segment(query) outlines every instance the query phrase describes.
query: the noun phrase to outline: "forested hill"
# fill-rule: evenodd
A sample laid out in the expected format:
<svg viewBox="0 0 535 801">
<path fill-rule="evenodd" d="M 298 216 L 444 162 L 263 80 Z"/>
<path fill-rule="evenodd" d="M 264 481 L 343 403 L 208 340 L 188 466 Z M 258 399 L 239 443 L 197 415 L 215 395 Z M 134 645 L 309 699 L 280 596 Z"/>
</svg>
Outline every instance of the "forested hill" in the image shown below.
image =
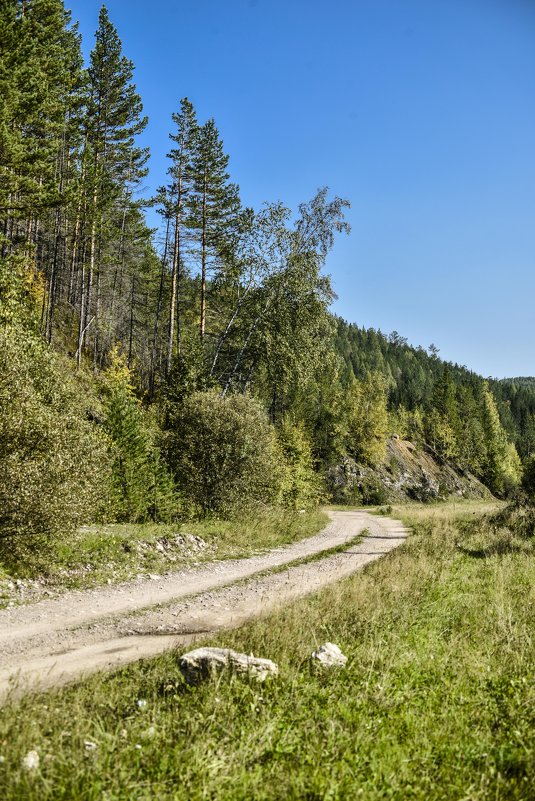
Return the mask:
<svg viewBox="0 0 535 801">
<path fill-rule="evenodd" d="M 487 381 L 464 366 L 444 361 L 438 357 L 439 350 L 433 345 L 426 349 L 409 345 L 406 339 L 396 332 L 388 335 L 337 319 L 336 349 L 359 380 L 371 371 L 377 371 L 386 378 L 389 410 L 395 414 L 396 410 L 403 417 L 428 419 L 433 409 L 442 408 L 450 421 L 457 421 L 458 427 L 462 417 L 473 413 L 472 402 L 480 396 L 486 384 L 492 390 L 498 409 L 501 423 L 523 459 L 527 458 L 535 451 L 535 378 L 529 377 Z M 448 398 L 446 409 L 440 394 Z M 451 457 L 456 449 L 447 448 Z M 459 438 L 464 436 L 459 426 Z"/>
<path fill-rule="evenodd" d="M 389 380 L 389 404 L 394 408 L 401 405 L 411 410 L 427 403 L 430 399 L 436 382 L 443 375 L 445 363 L 438 355 L 439 351 L 433 344 L 426 349 L 409 345 L 406 338 L 395 331 L 388 335 L 374 329 L 365 329 L 338 318 L 336 345 L 338 351 L 352 368 L 356 377 L 361 378 L 371 371 L 377 370 Z M 448 371 L 452 381 L 458 385 L 479 379 L 478 375 L 463 366 L 448 363 Z"/>
<path fill-rule="evenodd" d="M 513 387 L 517 388 L 529 388 L 535 390 L 535 377 L 512 377 L 499 380 L 498 383 L 515 386 Z"/>
</svg>

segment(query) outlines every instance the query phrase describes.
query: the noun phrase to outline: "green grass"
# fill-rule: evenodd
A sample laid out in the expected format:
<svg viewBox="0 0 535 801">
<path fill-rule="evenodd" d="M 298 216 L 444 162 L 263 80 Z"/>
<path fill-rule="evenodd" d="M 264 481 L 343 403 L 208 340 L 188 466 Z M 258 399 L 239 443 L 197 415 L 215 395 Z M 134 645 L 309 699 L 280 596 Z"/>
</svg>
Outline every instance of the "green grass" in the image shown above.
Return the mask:
<svg viewBox="0 0 535 801">
<path fill-rule="evenodd" d="M 178 799 L 382 799 L 529 801 L 535 798 L 535 552 L 531 545 L 493 550 L 494 529 L 476 523 L 484 505 L 394 508 L 392 513 L 413 526 L 415 534 L 404 546 L 353 577 L 245 627 L 209 640 L 278 661 L 281 677 L 264 685 L 229 675 L 192 689 L 183 684 L 174 653 L 104 676 L 97 676 L 68 689 L 28 698 L 3 710 L 0 719 L 0 795 L 3 799 L 95 799 L 140 801 Z M 337 642 L 349 658 L 347 669 L 318 675 L 309 671 L 307 656 L 315 646 L 326 640 Z M 21 760 L 30 749 L 40 753 L 40 768 L 30 774 L 22 768 Z M 482 548 L 464 548 L 476 537 L 482 538 Z M 469 550 L 483 551 L 484 557 L 471 555 Z"/>
<path fill-rule="evenodd" d="M 13 577 L 44 577 L 48 586 L 74 588 L 90 587 L 109 582 L 114 583 L 128 579 L 138 574 L 159 573 L 182 568 L 189 564 L 217 559 L 240 558 L 314 535 L 328 523 L 327 515 L 319 510 L 300 512 L 273 508 L 256 515 L 230 521 L 214 519 L 180 524 L 117 524 L 82 527 L 74 537 L 58 543 L 55 549 L 30 563 L 8 572 L 0 566 L 0 581 Z M 187 539 L 189 535 L 202 538 L 206 548 L 195 549 Z M 176 534 L 186 538 L 185 551 L 175 540 Z"/>
</svg>

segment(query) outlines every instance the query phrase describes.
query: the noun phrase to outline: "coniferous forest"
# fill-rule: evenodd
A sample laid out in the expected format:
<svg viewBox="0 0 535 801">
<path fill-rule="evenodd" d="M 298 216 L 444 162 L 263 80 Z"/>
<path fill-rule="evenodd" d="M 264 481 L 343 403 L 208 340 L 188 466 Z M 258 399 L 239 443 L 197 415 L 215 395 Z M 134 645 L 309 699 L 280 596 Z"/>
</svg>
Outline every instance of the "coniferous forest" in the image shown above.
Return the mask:
<svg viewBox="0 0 535 801">
<path fill-rule="evenodd" d="M 481 480 L 496 496 L 512 495 L 535 451 L 535 383 L 528 379 L 487 381 L 465 368 L 441 361 L 436 347 L 411 347 L 400 335 L 362 329 L 334 317 L 328 310 L 335 293 L 323 267 L 336 238 L 350 233 L 344 215 L 350 203 L 322 188 L 294 213 L 279 202 L 266 202 L 260 209 L 244 208 L 215 119 L 199 120 L 193 103 L 184 96 L 169 121 L 167 181 L 151 199 L 140 199 L 150 154 L 138 142 L 147 123 L 131 63 L 104 6 L 88 63 L 83 62 L 80 35 L 60 0 L 5 0 L 0 18 L 0 501 L 0 547 L 47 540 L 93 520 L 164 521 L 206 514 L 228 516 L 248 507 L 275 504 L 303 509 L 329 497 L 328 471 L 346 458 L 374 467 L 384 458 L 387 439 L 394 433 Z M 161 220 L 158 230 L 149 229 L 144 212 L 150 204 Z"/>
</svg>

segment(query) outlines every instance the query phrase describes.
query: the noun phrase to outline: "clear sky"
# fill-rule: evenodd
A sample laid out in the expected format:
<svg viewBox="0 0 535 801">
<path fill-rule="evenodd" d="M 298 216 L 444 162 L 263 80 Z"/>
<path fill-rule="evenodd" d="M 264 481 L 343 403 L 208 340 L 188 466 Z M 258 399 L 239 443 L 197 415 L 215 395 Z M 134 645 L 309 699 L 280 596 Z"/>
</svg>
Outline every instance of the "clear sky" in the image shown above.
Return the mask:
<svg viewBox="0 0 535 801">
<path fill-rule="evenodd" d="M 123 43 L 124 52 L 136 64 L 135 81 L 150 121 L 144 137 L 152 152 L 147 193 L 164 183 L 172 113 L 185 95 L 193 102 L 201 122 L 213 115 L 230 157 L 231 178 L 240 185 L 243 203 L 253 206 L 280 199 L 294 209 L 323 185 L 351 201 L 352 235 L 339 239 L 327 263 L 338 297 L 333 310 L 351 322 L 388 332 L 396 330 L 416 345 L 437 344 L 442 357 L 492 376 L 535 375 L 535 0 L 166 0 L 107 0 L 107 9 Z M 83 35 L 85 53 L 91 49 L 101 3 L 95 0 L 65 0 Z"/>
</svg>

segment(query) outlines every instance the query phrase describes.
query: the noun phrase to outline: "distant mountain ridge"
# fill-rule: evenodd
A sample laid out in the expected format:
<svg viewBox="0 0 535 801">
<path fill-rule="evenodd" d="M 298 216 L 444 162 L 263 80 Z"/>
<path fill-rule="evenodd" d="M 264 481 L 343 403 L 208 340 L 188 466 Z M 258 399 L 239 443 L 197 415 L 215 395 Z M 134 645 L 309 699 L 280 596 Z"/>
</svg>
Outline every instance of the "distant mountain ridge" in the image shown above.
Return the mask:
<svg viewBox="0 0 535 801">
<path fill-rule="evenodd" d="M 535 388 L 535 377 L 531 377 L 510 377 L 499 379 L 499 382 L 502 383 L 514 384 L 518 386 L 526 386 Z"/>
</svg>

